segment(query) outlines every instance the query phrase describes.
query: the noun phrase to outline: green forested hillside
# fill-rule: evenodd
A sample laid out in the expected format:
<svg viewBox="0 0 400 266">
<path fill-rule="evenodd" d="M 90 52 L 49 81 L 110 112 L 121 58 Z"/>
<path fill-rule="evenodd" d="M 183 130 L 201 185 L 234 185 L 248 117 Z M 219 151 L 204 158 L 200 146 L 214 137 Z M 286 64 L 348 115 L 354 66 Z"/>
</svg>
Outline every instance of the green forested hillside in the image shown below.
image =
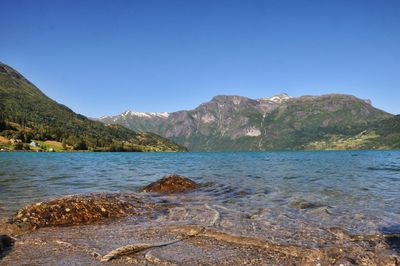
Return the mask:
<svg viewBox="0 0 400 266">
<path fill-rule="evenodd" d="M 72 148 L 78 149 L 107 150 L 160 151 L 181 151 L 186 149 L 168 140 L 152 133 L 137 133 L 131 130 L 118 125 L 110 125 L 106 126 L 102 123 L 91 120 L 82 115 L 74 113 L 71 109 L 54 101 L 45 95 L 36 87 L 20 74 L 10 67 L 4 64 L 0 63 L 0 135 L 9 139 L 15 139 L 27 143 L 32 140 L 53 140 L 62 142 L 65 149 Z"/>
</svg>

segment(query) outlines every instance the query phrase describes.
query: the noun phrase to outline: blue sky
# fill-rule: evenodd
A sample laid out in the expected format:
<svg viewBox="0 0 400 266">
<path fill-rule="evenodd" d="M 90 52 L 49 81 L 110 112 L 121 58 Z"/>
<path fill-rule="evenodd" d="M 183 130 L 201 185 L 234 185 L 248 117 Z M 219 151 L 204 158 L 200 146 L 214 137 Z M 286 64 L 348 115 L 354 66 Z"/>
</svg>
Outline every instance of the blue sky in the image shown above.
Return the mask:
<svg viewBox="0 0 400 266">
<path fill-rule="evenodd" d="M 392 113 L 400 113 L 400 1 L 378 0 L 374 1 L 338 0 L 295 1 L 219 0 L 190 0 L 174 1 L 170 0 L 116 1 L 38 1 L 0 0 L 0 61 L 10 65 L 18 70 L 39 87 L 48 96 L 82 114 L 93 117 L 118 113 L 130 109 L 138 111 L 172 111 L 193 108 L 219 94 L 232 94 L 258 98 L 284 92 L 294 96 L 309 94 L 316 95 L 334 92 L 351 94 L 372 100 L 374 105 Z"/>
</svg>

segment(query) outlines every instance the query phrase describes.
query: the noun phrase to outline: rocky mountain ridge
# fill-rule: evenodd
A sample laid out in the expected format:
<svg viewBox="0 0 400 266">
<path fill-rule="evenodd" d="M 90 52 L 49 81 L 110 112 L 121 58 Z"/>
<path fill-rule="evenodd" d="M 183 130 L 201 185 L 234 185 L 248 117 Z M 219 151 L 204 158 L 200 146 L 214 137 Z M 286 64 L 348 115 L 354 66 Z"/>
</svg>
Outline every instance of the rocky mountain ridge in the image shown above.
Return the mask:
<svg viewBox="0 0 400 266">
<path fill-rule="evenodd" d="M 353 137 L 363 131 L 370 129 L 380 121 L 393 117 L 394 116 L 372 106 L 370 101 L 361 99 L 351 95 L 339 94 L 330 94 L 318 96 L 310 96 L 292 97 L 286 94 L 280 94 L 270 97 L 255 99 L 234 95 L 219 95 L 191 110 L 173 112 L 161 117 L 138 115 L 134 112 L 101 119 L 104 123 L 116 123 L 140 131 L 150 131 L 171 139 L 193 150 L 281 150 L 304 149 L 311 148 L 310 144 L 334 137 L 345 138 Z M 366 147 L 381 148 L 378 144 L 369 141 L 351 148 L 362 148 Z"/>
</svg>

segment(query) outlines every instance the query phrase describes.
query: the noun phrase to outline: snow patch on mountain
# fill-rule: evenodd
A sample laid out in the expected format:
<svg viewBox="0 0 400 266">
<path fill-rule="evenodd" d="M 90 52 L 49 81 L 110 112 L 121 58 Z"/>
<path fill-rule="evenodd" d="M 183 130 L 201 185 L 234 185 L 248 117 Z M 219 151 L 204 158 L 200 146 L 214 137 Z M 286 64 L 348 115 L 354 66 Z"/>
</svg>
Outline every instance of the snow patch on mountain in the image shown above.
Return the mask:
<svg viewBox="0 0 400 266">
<path fill-rule="evenodd" d="M 267 101 L 276 103 L 280 103 L 284 102 L 293 98 L 294 97 L 292 97 L 285 93 L 281 93 L 283 94 L 278 94 L 271 97 L 261 98 L 257 100 L 262 101 Z"/>
<path fill-rule="evenodd" d="M 131 111 L 127 111 L 123 113 L 122 112 L 121 116 L 132 116 L 143 117 L 150 118 L 155 117 L 164 118 L 168 118 L 170 114 L 171 113 L 165 112 L 141 112 Z"/>
</svg>

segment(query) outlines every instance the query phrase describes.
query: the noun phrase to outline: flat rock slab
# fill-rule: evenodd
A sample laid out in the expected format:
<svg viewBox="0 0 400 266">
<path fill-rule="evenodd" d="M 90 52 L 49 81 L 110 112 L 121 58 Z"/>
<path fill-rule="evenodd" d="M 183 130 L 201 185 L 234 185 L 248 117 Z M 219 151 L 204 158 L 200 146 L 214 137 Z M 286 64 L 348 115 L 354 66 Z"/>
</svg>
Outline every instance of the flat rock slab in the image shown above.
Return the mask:
<svg viewBox="0 0 400 266">
<path fill-rule="evenodd" d="M 344 231 L 332 230 L 331 238 L 324 237 L 320 239 L 321 248 L 301 245 L 282 243 L 256 233 L 251 236 L 232 231 L 238 226 L 224 228 L 219 223 L 223 216 L 216 216 L 210 205 L 187 208 L 187 214 L 182 214 L 182 219 L 176 219 L 176 208 L 172 208 L 170 212 L 161 211 L 158 215 L 142 217 L 133 215 L 117 219 L 108 219 L 101 223 L 64 227 L 44 227 L 17 236 L 14 246 L 0 261 L 0 265 L 124 265 L 128 264 L 141 265 L 296 265 L 337 265 L 341 264 L 346 265 L 358 264 L 363 265 L 396 265 L 400 262 L 399 257 L 394 255 L 383 240 L 379 238 L 369 238 L 363 239 L 349 235 Z M 146 244 L 146 248 L 140 250 L 133 248 Z M 114 252 L 115 256 L 111 256 L 107 261 L 103 259 Z M 202 212 L 204 220 L 199 219 Z M 303 234 L 304 239 L 309 236 Z"/>
<path fill-rule="evenodd" d="M 282 265 L 333 265 L 344 265 L 396 265 L 400 262 L 399 257 L 388 255 L 383 251 L 372 250 L 359 243 L 353 242 L 339 244 L 337 243 L 326 249 L 312 249 L 300 246 L 280 244 L 258 238 L 234 235 L 210 228 L 200 229 L 203 227 L 196 225 L 166 225 L 162 227 L 147 227 L 142 223 L 137 224 L 122 220 L 115 223 L 106 225 L 91 225 L 54 228 L 42 228 L 31 233 L 19 237 L 10 253 L 0 261 L 0 265 L 124 265 L 128 264 L 143 265 Z M 107 261 L 102 260 L 107 253 L 120 248 L 141 243 L 146 243 L 155 246 L 141 250 L 122 253 Z M 159 243 L 168 243 L 163 246 Z"/>
<path fill-rule="evenodd" d="M 124 265 L 128 264 L 143 265 L 211 265 L 219 264 L 224 265 L 231 263 L 238 265 L 250 264 L 255 265 L 263 265 L 274 262 L 285 262 L 290 265 L 299 262 L 301 258 L 289 256 L 284 253 L 268 250 L 264 248 L 227 242 L 203 235 L 193 237 L 187 236 L 192 229 L 186 226 L 172 226 L 158 227 L 128 226 L 112 235 L 112 231 L 118 226 L 111 225 L 93 225 L 56 228 L 42 228 L 29 234 L 20 237 L 11 252 L 0 261 L 0 265 Z M 167 243 L 177 241 L 177 242 L 166 246 L 150 248 L 136 253 L 122 255 L 103 263 L 101 258 L 109 252 L 121 246 L 137 243 Z"/>
</svg>

